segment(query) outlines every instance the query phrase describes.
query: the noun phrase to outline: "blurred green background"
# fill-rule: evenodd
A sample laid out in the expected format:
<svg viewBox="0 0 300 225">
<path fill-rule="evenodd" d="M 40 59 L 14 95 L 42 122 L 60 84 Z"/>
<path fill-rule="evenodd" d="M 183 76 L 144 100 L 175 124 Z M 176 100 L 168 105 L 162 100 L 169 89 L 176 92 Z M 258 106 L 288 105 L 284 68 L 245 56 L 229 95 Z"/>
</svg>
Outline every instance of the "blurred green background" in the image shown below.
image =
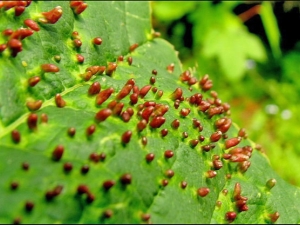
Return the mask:
<svg viewBox="0 0 300 225">
<path fill-rule="evenodd" d="M 231 107 L 231 117 L 240 127 L 244 127 L 247 131 L 248 137 L 261 146 L 268 156 L 273 167 L 285 180 L 300 187 L 300 108 L 299 104 L 300 82 L 300 2 L 294 1 L 178 1 L 154 1 L 152 3 L 153 16 L 152 20 L 154 29 L 161 33 L 161 37 L 166 39 L 173 44 L 179 53 L 179 57 L 182 61 L 184 69 L 193 68 L 196 64 L 199 75 L 209 74 L 214 83 L 213 89 L 217 91 L 222 101 L 230 103 Z"/>
</svg>

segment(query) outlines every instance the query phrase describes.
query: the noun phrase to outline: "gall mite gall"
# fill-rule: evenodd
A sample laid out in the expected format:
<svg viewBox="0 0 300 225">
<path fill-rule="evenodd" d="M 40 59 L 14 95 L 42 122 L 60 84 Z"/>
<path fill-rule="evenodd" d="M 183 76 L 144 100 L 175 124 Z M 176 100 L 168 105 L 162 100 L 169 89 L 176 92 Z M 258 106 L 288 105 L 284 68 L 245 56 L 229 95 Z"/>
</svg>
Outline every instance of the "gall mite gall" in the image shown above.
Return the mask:
<svg viewBox="0 0 300 225">
<path fill-rule="evenodd" d="M 216 176 L 217 174 L 217 172 L 213 170 L 210 170 L 206 172 L 206 177 L 208 178 L 212 178 Z"/>
<path fill-rule="evenodd" d="M 167 66 L 167 70 L 170 74 L 171 73 L 174 71 L 174 67 L 175 67 L 174 63 L 171 63 L 171 64 Z"/>
<path fill-rule="evenodd" d="M 57 107 L 61 108 L 65 107 L 66 103 L 63 99 L 61 95 L 60 94 L 56 94 L 55 97 L 55 102 Z"/>
<path fill-rule="evenodd" d="M 27 108 L 31 111 L 35 111 L 39 109 L 40 109 L 40 108 L 42 105 L 42 100 L 39 100 L 35 101 L 30 101 L 26 102 L 26 104 Z"/>
<path fill-rule="evenodd" d="M 86 132 L 87 136 L 91 136 L 95 131 L 96 130 L 96 126 L 93 124 L 89 126 L 86 130 Z"/>
<path fill-rule="evenodd" d="M 182 135 L 183 140 L 184 139 L 188 137 L 188 133 L 187 132 L 183 132 Z"/>
<path fill-rule="evenodd" d="M 218 159 L 214 159 L 213 162 L 213 168 L 216 170 L 218 170 L 222 168 L 223 166 L 223 165 L 222 161 Z"/>
<path fill-rule="evenodd" d="M 151 85 L 147 85 L 143 87 L 142 87 L 139 92 L 139 94 L 140 98 L 144 98 L 147 94 L 151 88 Z"/>
<path fill-rule="evenodd" d="M 79 40 L 79 33 L 77 31 L 73 31 L 72 34 L 72 38 L 74 39 L 78 38 Z"/>
<path fill-rule="evenodd" d="M 112 76 L 112 73 L 116 70 L 117 66 L 117 64 L 113 62 L 109 62 L 107 67 L 106 70 L 106 74 L 110 76 L 111 74 Z"/>
<path fill-rule="evenodd" d="M 150 221 L 148 220 L 152 217 L 151 216 L 150 214 L 142 214 L 141 219 L 144 221 Z"/>
<path fill-rule="evenodd" d="M 16 190 L 18 188 L 19 184 L 18 182 L 14 181 L 12 183 L 11 181 L 10 187 L 12 190 Z"/>
<path fill-rule="evenodd" d="M 204 197 L 208 195 L 210 191 L 210 189 L 206 187 L 202 187 L 198 189 L 197 192 L 200 197 Z"/>
<path fill-rule="evenodd" d="M 198 105 L 198 110 L 202 112 L 206 112 L 209 108 L 211 104 L 207 101 L 203 100 L 201 100 L 201 101 Z"/>
<path fill-rule="evenodd" d="M 132 180 L 132 176 L 131 175 L 126 173 L 127 174 L 123 174 L 120 178 L 121 183 L 124 185 L 126 185 L 131 184 Z"/>
<path fill-rule="evenodd" d="M 170 178 L 174 176 L 174 171 L 170 169 L 166 171 L 165 170 L 165 175 Z"/>
<path fill-rule="evenodd" d="M 83 165 L 81 168 L 81 173 L 84 174 L 88 173 L 89 169 L 89 166 L 87 165 Z"/>
<path fill-rule="evenodd" d="M 95 199 L 95 195 L 89 192 L 88 194 L 87 192 L 87 196 L 86 201 L 88 203 L 92 203 Z"/>
<path fill-rule="evenodd" d="M 105 218 L 111 218 L 113 215 L 113 211 L 111 210 L 108 210 L 104 211 L 102 216 Z"/>
<path fill-rule="evenodd" d="M 171 99 L 175 101 L 176 100 L 180 100 L 180 99 L 182 96 L 183 92 L 181 88 L 176 88 L 175 90 L 171 95 Z"/>
<path fill-rule="evenodd" d="M 152 153 L 148 153 L 145 158 L 146 158 L 146 161 L 149 162 L 153 161 L 153 160 L 155 157 L 156 156 Z"/>
<path fill-rule="evenodd" d="M 96 104 L 99 105 L 100 105 L 108 99 L 114 91 L 115 90 L 111 87 L 109 88 L 107 88 L 107 89 L 100 92 L 96 97 Z"/>
<path fill-rule="evenodd" d="M 15 12 L 15 16 L 20 16 L 25 10 L 25 6 L 15 6 L 14 8 Z"/>
<path fill-rule="evenodd" d="M 143 135 L 141 142 L 142 140 L 142 143 L 144 146 L 147 145 L 147 138 L 144 136 Z"/>
<path fill-rule="evenodd" d="M 181 188 L 184 189 L 187 187 L 187 182 L 186 181 L 182 181 L 180 184 Z"/>
<path fill-rule="evenodd" d="M 73 42 L 74 47 L 78 48 L 81 47 L 82 43 L 80 39 L 74 39 Z"/>
<path fill-rule="evenodd" d="M 112 111 L 114 109 L 117 104 L 117 101 L 115 100 L 111 101 L 107 106 L 107 108 L 111 109 Z"/>
<path fill-rule="evenodd" d="M 117 61 L 119 62 L 123 62 L 124 58 L 121 54 L 119 57 L 118 55 Z"/>
<path fill-rule="evenodd" d="M 157 70 L 153 69 L 152 72 L 153 75 L 157 75 Z"/>
<path fill-rule="evenodd" d="M 128 130 L 129 131 L 124 132 L 122 135 L 121 139 L 122 143 L 126 144 L 129 143 L 132 135 L 132 131 Z"/>
<path fill-rule="evenodd" d="M 97 45 L 101 45 L 102 43 L 102 39 L 99 37 L 95 37 L 92 42 L 93 42 L 93 44 Z"/>
<path fill-rule="evenodd" d="M 91 153 L 89 157 L 90 160 L 96 163 L 100 160 L 100 155 L 98 155 L 98 154 L 94 152 L 95 153 Z"/>
<path fill-rule="evenodd" d="M 218 200 L 217 202 L 216 200 L 216 205 L 219 209 L 222 205 L 222 202 Z"/>
<path fill-rule="evenodd" d="M 124 103 L 120 102 L 116 103 L 116 104 L 112 111 L 112 114 L 115 115 L 119 116 L 121 113 L 124 106 Z"/>
<path fill-rule="evenodd" d="M 222 156 L 223 159 L 227 160 L 231 158 L 231 154 L 226 153 L 225 152 Z"/>
<path fill-rule="evenodd" d="M 271 189 L 275 186 L 277 181 L 275 180 L 277 179 L 272 178 L 274 179 L 269 179 L 266 183 L 266 187 L 270 190 Z"/>
<path fill-rule="evenodd" d="M 205 138 L 203 135 L 199 135 L 198 138 L 199 141 L 202 142 L 206 139 Z"/>
<path fill-rule="evenodd" d="M 77 193 L 80 195 L 87 193 L 89 193 L 89 189 L 87 185 L 84 185 L 82 184 L 78 186 L 77 189 Z"/>
<path fill-rule="evenodd" d="M 138 46 L 138 43 L 136 43 L 132 44 L 129 48 L 130 53 L 131 52 L 135 50 Z"/>
<path fill-rule="evenodd" d="M 149 84 L 153 84 L 157 81 L 156 80 L 154 76 L 151 76 L 149 82 L 151 83 Z"/>
<path fill-rule="evenodd" d="M 33 87 L 40 81 L 40 77 L 39 76 L 36 76 L 29 78 L 28 81 L 29 86 Z"/>
<path fill-rule="evenodd" d="M 241 128 L 238 132 L 238 136 L 244 138 L 248 137 L 247 136 L 245 128 Z"/>
<path fill-rule="evenodd" d="M 70 1 L 70 5 L 73 10 L 74 13 L 78 15 L 82 13 L 87 7 L 88 6 L 86 2 L 85 4 L 83 1 Z"/>
<path fill-rule="evenodd" d="M 241 195 L 241 187 L 240 183 L 236 182 L 235 186 L 234 187 L 233 198 L 236 200 L 240 199 Z"/>
<path fill-rule="evenodd" d="M 31 212 L 34 207 L 34 203 L 30 201 L 26 201 L 25 206 L 26 211 L 30 212 L 30 210 Z"/>
<path fill-rule="evenodd" d="M 181 73 L 179 77 L 180 81 L 185 82 L 183 81 L 188 81 L 191 77 L 190 71 L 187 70 L 185 71 L 182 73 Z"/>
<path fill-rule="evenodd" d="M 34 21 L 30 19 L 26 19 L 25 21 L 24 19 L 24 24 L 30 28 L 31 29 L 35 31 L 39 31 L 40 29 L 37 23 Z"/>
<path fill-rule="evenodd" d="M 134 93 L 130 95 L 130 104 L 133 105 L 137 103 L 138 99 L 138 94 L 136 93 Z"/>
<path fill-rule="evenodd" d="M 133 88 L 133 93 L 139 94 L 139 87 L 136 85 L 134 85 Z"/>
<path fill-rule="evenodd" d="M 18 130 L 14 130 L 11 132 L 11 136 L 14 143 L 19 143 L 21 139 L 21 136 L 19 131 Z"/>
<path fill-rule="evenodd" d="M 64 163 L 63 167 L 65 172 L 69 172 L 73 169 L 73 165 L 69 162 L 65 162 L 67 163 Z"/>
<path fill-rule="evenodd" d="M 5 44 L 0 44 L 0 53 L 4 51 L 7 47 L 7 45 Z"/>
<path fill-rule="evenodd" d="M 175 119 L 171 124 L 171 125 L 173 129 L 177 129 L 180 125 L 180 121 L 177 119 Z"/>
<path fill-rule="evenodd" d="M 152 128 L 158 128 L 160 127 L 165 123 L 166 119 L 162 116 L 157 116 L 155 117 L 151 120 L 150 125 Z"/>
<path fill-rule="evenodd" d="M 2 31 L 2 34 L 5 36 L 10 36 L 13 32 L 13 30 L 11 29 L 6 29 Z"/>
<path fill-rule="evenodd" d="M 164 156 L 167 158 L 172 158 L 174 154 L 175 153 L 171 150 L 167 150 L 164 152 Z"/>
<path fill-rule="evenodd" d="M 97 82 L 92 83 L 88 90 L 88 94 L 90 95 L 94 95 L 99 93 L 101 89 L 101 87 L 100 83 L 96 81 Z"/>
<path fill-rule="evenodd" d="M 111 180 L 106 180 L 108 181 L 104 181 L 102 185 L 105 190 L 108 190 L 115 185 L 115 181 Z"/>
<path fill-rule="evenodd" d="M 219 140 L 222 136 L 222 132 L 221 131 L 217 131 L 215 132 L 210 136 L 210 140 L 211 142 L 215 142 L 219 141 Z"/>
<path fill-rule="evenodd" d="M 189 141 L 190 146 L 193 148 L 196 146 L 197 146 L 197 145 L 199 142 L 199 140 L 195 139 L 193 139 Z"/>
<path fill-rule="evenodd" d="M 201 124 L 201 122 L 195 118 L 192 119 L 193 127 L 194 128 L 196 128 L 200 126 Z"/>
<path fill-rule="evenodd" d="M 105 108 L 107 109 L 104 109 L 100 110 L 97 114 L 96 112 L 95 119 L 100 122 L 104 121 L 112 114 L 112 110 Z"/>
<path fill-rule="evenodd" d="M 43 64 L 42 63 L 41 68 L 44 72 L 51 72 L 56 73 L 54 72 L 59 72 L 60 70 L 56 65 L 52 64 Z"/>
<path fill-rule="evenodd" d="M 236 212 L 232 211 L 228 211 L 230 212 L 226 212 L 225 217 L 226 220 L 230 223 L 234 221 L 237 215 Z"/>
<path fill-rule="evenodd" d="M 19 218 L 15 218 L 12 223 L 15 224 L 21 224 L 22 221 L 21 218 L 17 217 Z"/>
<path fill-rule="evenodd" d="M 133 59 L 130 55 L 127 59 L 128 65 L 132 65 Z"/>
<path fill-rule="evenodd" d="M 62 15 L 63 12 L 61 6 L 58 6 L 53 9 L 47 12 L 42 12 L 42 14 L 44 17 L 45 18 L 40 18 L 39 21 L 43 23 L 47 23 L 54 24 L 59 20 Z"/>
<path fill-rule="evenodd" d="M 70 137 L 73 137 L 75 135 L 76 131 L 77 130 L 73 127 L 70 127 L 67 132 Z"/>
<path fill-rule="evenodd" d="M 207 145 L 201 146 L 201 149 L 206 152 L 210 151 L 211 150 L 211 146 L 209 144 Z"/>
<path fill-rule="evenodd" d="M 163 91 L 161 90 L 159 90 L 156 95 L 156 99 L 158 99 L 162 97 L 163 93 Z"/>
<path fill-rule="evenodd" d="M 190 111 L 190 109 L 188 108 L 183 108 L 182 110 L 181 108 L 180 115 L 183 117 L 185 117 L 189 115 Z"/>
<path fill-rule="evenodd" d="M 131 118 L 130 113 L 129 115 L 129 111 L 128 113 L 126 110 L 121 113 L 121 117 L 124 122 L 128 122 Z"/>
<path fill-rule="evenodd" d="M 179 108 L 180 104 L 180 100 L 175 100 L 174 104 L 174 108 L 177 109 Z"/>
<path fill-rule="evenodd" d="M 131 91 L 133 87 L 134 86 L 130 84 L 126 84 L 120 91 L 117 95 L 116 98 L 118 100 L 120 100 L 126 97 Z"/>
<path fill-rule="evenodd" d="M 168 183 L 168 180 L 164 179 L 160 182 L 162 183 L 162 187 L 163 185 L 164 187 L 168 185 L 169 181 Z"/>
<path fill-rule="evenodd" d="M 12 56 L 15 57 L 16 57 L 18 53 L 22 51 L 22 44 L 20 40 L 16 39 L 10 39 L 7 44 L 7 45 L 12 51 Z"/>
<path fill-rule="evenodd" d="M 161 136 L 164 137 L 168 134 L 168 130 L 166 129 L 162 129 L 161 132 Z"/>
<path fill-rule="evenodd" d="M 102 153 L 99 154 L 99 157 L 101 161 L 104 161 L 106 157 L 106 154 L 102 152 Z"/>
<path fill-rule="evenodd" d="M 56 56 L 55 54 L 54 59 L 56 62 L 60 62 L 61 60 L 61 56 L 57 55 Z"/>
<path fill-rule="evenodd" d="M 31 130 L 35 130 L 37 127 L 38 115 L 33 113 L 29 115 L 27 119 L 27 124 L 29 129 Z"/>
<path fill-rule="evenodd" d="M 129 106 L 126 110 L 130 116 L 133 116 L 134 112 L 134 110 L 130 107 Z"/>
<path fill-rule="evenodd" d="M 225 142 L 225 148 L 227 149 L 235 146 L 239 144 L 241 140 L 241 137 L 232 137 L 234 138 L 227 139 Z"/>
<path fill-rule="evenodd" d="M 52 153 L 52 159 L 55 161 L 59 161 L 61 158 L 64 152 L 64 147 L 62 145 L 58 145 L 54 150 Z"/>
<path fill-rule="evenodd" d="M 159 32 L 154 32 L 153 34 L 153 38 L 156 38 L 161 36 L 161 33 Z"/>
<path fill-rule="evenodd" d="M 271 214 L 269 214 L 270 221 L 273 223 L 275 223 L 277 221 L 280 216 L 279 212 L 275 212 Z"/>
<path fill-rule="evenodd" d="M 47 123 L 48 122 L 48 118 L 47 114 L 43 113 L 42 113 L 40 117 L 41 117 L 41 122 L 43 123 Z"/>
<path fill-rule="evenodd" d="M 227 189 L 223 189 L 222 192 L 225 196 L 228 194 L 228 190 Z"/>
<path fill-rule="evenodd" d="M 80 54 L 76 54 L 76 58 L 78 62 L 79 63 L 83 63 L 84 61 L 84 56 L 83 56 Z"/>
</svg>

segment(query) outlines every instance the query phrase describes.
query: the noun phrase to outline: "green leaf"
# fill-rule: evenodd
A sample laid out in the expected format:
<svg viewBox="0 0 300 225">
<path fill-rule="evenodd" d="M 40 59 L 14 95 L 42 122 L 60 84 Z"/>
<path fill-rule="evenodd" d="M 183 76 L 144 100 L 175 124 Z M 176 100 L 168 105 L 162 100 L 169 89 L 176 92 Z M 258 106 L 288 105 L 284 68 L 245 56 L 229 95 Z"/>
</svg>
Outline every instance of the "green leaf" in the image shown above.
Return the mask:
<svg viewBox="0 0 300 225">
<path fill-rule="evenodd" d="M 181 65 L 173 46 L 161 39 L 155 38 L 151 28 L 149 2 L 87 2 L 88 6 L 80 15 L 73 12 L 69 2 L 51 2 L 33 1 L 20 16 L 15 16 L 14 8 L 8 9 L 1 5 L 0 24 L 1 31 L 10 28 L 14 31 L 24 26 L 23 21 L 29 17 L 38 22 L 40 30 L 21 40 L 23 50 L 14 56 L 8 41 L 12 36 L 1 35 L 1 43 L 8 43 L 9 47 L 0 53 L 0 113 L 1 124 L 0 137 L 0 223 L 142 223 L 146 222 L 161 223 L 225 223 L 225 216 L 228 211 L 235 211 L 237 216 L 233 223 L 262 223 L 271 221 L 269 215 L 278 212 L 280 216 L 277 223 L 295 223 L 300 220 L 298 202 L 299 189 L 288 184 L 275 174 L 262 152 L 254 149 L 255 144 L 245 137 L 233 122 L 228 130 L 215 124 L 223 118 L 229 117 L 229 110 L 209 87 L 211 80 L 205 76 L 201 76 L 194 70 L 190 70 L 189 84 L 185 80 Z M 59 5 L 64 13 L 55 24 L 43 24 L 41 13 L 51 10 Z M 227 154 L 236 146 L 229 147 L 230 140 L 243 149 L 244 163 L 232 162 L 235 158 L 225 159 Z M 94 95 L 88 94 L 91 86 L 99 81 L 102 91 L 114 90 L 101 105 L 97 103 L 103 92 Z M 88 77 L 91 66 L 106 66 L 106 71 Z M 56 72 L 42 71 L 42 64 L 52 63 L 60 69 Z M 237 198 L 247 197 L 246 203 L 241 213 L 241 205 L 237 206 Z M 41 80 L 35 85 L 29 85 L 28 79 L 38 75 Z M 233 197 L 233 191 L 238 182 L 242 187 L 241 193 Z M 42 100 L 42 106 L 35 108 L 27 104 L 38 100 Z M 272 189 L 265 184 L 271 179 L 276 179 L 276 185 Z M 206 101 L 210 103 L 209 109 L 202 110 L 198 107 Z M 95 37 L 102 37 L 101 45 L 92 44 Z M 81 39 L 81 47 L 74 47 L 74 38 Z M 84 55 L 84 62 L 79 63 L 75 54 Z M 110 112 L 114 112 L 104 120 L 102 110 Z M 117 65 L 114 71 L 108 71 L 112 61 Z M 209 188 L 209 192 L 205 197 L 201 188 Z M 218 200 L 223 201 L 220 209 L 215 205 Z M 59 102 L 59 93 L 65 103 Z M 74 37 L 74 31 L 78 31 L 78 37 Z M 217 128 L 225 133 L 217 132 Z M 240 156 L 232 152 L 232 156 Z"/>
<path fill-rule="evenodd" d="M 155 13 L 155 17 L 156 17 L 163 21 L 171 21 L 177 19 L 179 19 L 187 13 L 191 11 L 197 6 L 197 2 L 195 1 L 182 1 L 176 2 L 179 4 L 175 4 L 171 2 L 165 1 L 155 1 L 153 2 L 152 3 L 153 10 Z"/>
<path fill-rule="evenodd" d="M 265 31 L 274 57 L 277 59 L 280 58 L 281 54 L 280 45 L 280 37 L 281 39 L 280 33 L 275 15 L 274 15 L 272 7 L 271 2 L 262 2 L 260 10 L 260 14 Z"/>
</svg>

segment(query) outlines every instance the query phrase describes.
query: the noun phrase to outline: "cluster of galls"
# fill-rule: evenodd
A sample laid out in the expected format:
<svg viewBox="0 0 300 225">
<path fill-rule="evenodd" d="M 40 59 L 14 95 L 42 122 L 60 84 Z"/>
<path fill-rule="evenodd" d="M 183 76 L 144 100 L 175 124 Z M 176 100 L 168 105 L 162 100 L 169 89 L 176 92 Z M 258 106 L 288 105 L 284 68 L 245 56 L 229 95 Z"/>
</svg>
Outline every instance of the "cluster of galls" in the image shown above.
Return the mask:
<svg viewBox="0 0 300 225">
<path fill-rule="evenodd" d="M 168 122 L 172 129 L 176 131 L 180 126 L 180 121 L 189 116 L 195 107 L 199 114 L 205 114 L 208 119 L 217 118 L 214 122 L 215 130 L 207 139 L 202 134 L 188 141 L 191 148 L 201 145 L 199 149 L 203 153 L 212 151 L 220 140 L 224 141 L 223 148 L 225 153 L 221 156 L 215 154 L 212 158 L 210 170 L 206 171 L 206 178 L 214 178 L 225 162 L 238 163 L 238 170 L 244 174 L 250 166 L 250 159 L 253 150 L 251 146 L 237 147 L 243 139 L 248 137 L 244 129 L 240 129 L 236 137 L 229 138 L 227 132 L 232 124 L 230 117 L 230 107 L 228 103 L 222 103 L 215 91 L 210 92 L 211 98 L 204 99 L 203 94 L 207 92 L 212 88 L 213 84 L 208 75 L 203 76 L 200 80 L 193 76 L 189 70 L 185 71 L 179 75 L 179 80 L 188 86 L 188 90 L 192 91 L 193 87 L 200 89 L 203 93 L 195 93 L 185 98 L 183 88 L 178 87 L 168 96 L 164 100 L 171 101 L 172 105 L 159 102 L 164 94 L 164 90 L 159 90 L 155 85 L 158 72 L 153 69 L 148 83 L 138 87 L 134 79 L 127 80 L 122 88 L 117 92 L 112 86 L 102 90 L 100 82 L 96 81 L 91 84 L 87 91 L 87 95 L 95 98 L 95 106 L 102 108 L 94 115 L 95 121 L 85 131 L 88 138 L 94 134 L 97 128 L 97 123 L 102 123 L 111 116 L 119 117 L 121 121 L 128 123 L 135 114 L 138 121 L 134 129 L 139 135 L 143 130 L 148 129 L 154 132 Z M 38 24 L 29 18 L 23 22 L 28 28 L 21 28 L 15 31 L 7 29 L 2 34 L 8 38 L 7 44 L 0 45 L 0 53 L 8 47 L 12 52 L 12 56 L 16 56 L 22 49 L 21 41 L 39 30 Z M 96 65 L 87 67 L 84 73 L 80 75 L 84 81 L 89 81 L 93 76 L 102 75 L 112 76 L 118 64 L 124 61 L 124 56 L 118 56 L 116 62 L 109 62 L 107 66 Z M 234 189 L 233 200 L 238 212 L 248 211 L 247 197 L 241 196 L 241 186 L 237 182 Z M 48 12 L 43 12 L 37 22 L 53 24 L 57 22 L 62 15 L 62 9 L 58 6 Z M 77 188 L 77 194 L 85 197 L 87 203 L 92 203 L 96 197 L 95 193 L 92 193 L 86 184 L 80 184 Z M 178 117 L 172 121 L 167 121 L 165 115 L 173 105 L 176 111 L 184 101 L 191 106 L 179 109 Z M 38 127 L 38 114 L 31 112 L 27 118 L 27 125 L 30 131 L 36 131 Z M 59 185 L 45 192 L 46 201 L 50 201 L 61 194 L 63 186 Z M 87 4 L 82 1 L 71 1 L 70 6 L 75 14 L 80 14 L 87 8 Z M 63 145 L 57 145 L 52 152 L 52 160 L 58 162 L 63 157 L 65 150 Z M 78 50 L 82 44 L 78 31 L 73 31 L 71 38 L 74 49 Z M 120 141 L 125 147 L 131 140 L 134 130 L 127 130 L 120 137 Z M 30 111 L 38 111 L 42 105 L 42 100 L 28 101 L 26 105 Z M 53 64 L 42 64 L 41 68 L 42 72 L 47 73 L 59 72 L 59 68 Z M 98 153 L 94 152 L 88 156 L 89 160 L 95 162 L 104 161 L 106 157 L 105 153 Z M 160 185 L 164 187 L 168 185 L 169 181 L 175 174 L 174 170 L 169 169 L 164 172 L 166 179 L 162 179 Z M 55 104 L 59 109 L 68 105 L 61 94 L 57 93 L 54 98 Z M 120 183 L 125 186 L 132 183 L 132 174 L 124 173 L 119 178 Z M 204 128 L 199 119 L 193 118 L 191 122 L 191 128 L 201 133 Z M 197 196 L 204 197 L 210 193 L 210 189 L 206 186 L 197 188 Z M 103 190 L 108 191 L 116 184 L 116 180 L 107 180 L 102 183 Z M 14 143 L 18 143 L 22 140 L 19 130 L 12 130 L 11 136 Z M 230 211 L 225 214 L 225 219 L 229 222 L 233 222 L 238 214 L 234 211 Z M 28 83 L 31 88 L 37 85 L 41 78 L 37 76 L 29 78 Z M 71 162 L 64 162 L 62 170 L 68 174 L 74 168 Z M 164 152 L 165 159 L 170 159 L 177 153 L 169 149 Z M 155 158 L 154 153 L 145 154 L 145 160 L 150 164 Z M 108 209 L 101 215 L 105 218 L 109 218 L 114 215 L 112 209 Z M 27 201 L 24 206 L 27 211 L 32 211 L 35 203 Z M 95 37 L 90 41 L 95 45 L 101 45 L 103 40 L 99 37 Z M 82 174 L 87 174 L 91 168 L 87 165 L 82 165 L 80 170 Z M 72 138 L 76 133 L 76 128 L 68 127 L 67 134 Z M 42 123 L 48 123 L 48 116 L 44 113 L 39 116 Z M 76 54 L 77 63 L 84 64 L 84 57 L 80 54 Z M 168 129 L 164 128 L 159 131 L 162 138 L 168 136 Z M 174 73 L 174 64 L 170 63 L 165 69 L 170 73 Z M 275 222 L 279 216 L 278 212 L 270 215 L 270 221 Z M 188 130 L 179 135 L 183 141 L 189 137 Z M 140 219 L 149 223 L 150 214 L 143 214 Z M 14 181 L 10 184 L 13 190 L 18 189 L 18 182 Z M 144 98 L 152 92 L 154 100 L 145 101 Z M 139 45 L 135 43 L 129 47 L 129 52 L 134 51 Z M 147 145 L 147 137 L 140 135 L 143 146 Z M 181 181 L 180 186 L 184 190 L 188 185 L 186 181 Z M 132 65 L 133 57 L 128 55 L 127 60 L 128 65 Z M 30 165 L 24 161 L 22 168 L 27 171 Z M 129 99 L 129 107 L 121 100 L 125 98 Z M 54 56 L 55 61 L 60 62 L 60 56 Z M 268 181 L 267 186 L 274 186 L 272 181 Z M 0 1 L 0 8 L 5 6 Z M 27 1 L 14 1 L 18 3 Z M 227 174 L 228 179 L 232 175 Z M 104 107 L 104 103 L 109 103 Z"/>
<path fill-rule="evenodd" d="M 58 6 L 47 12 L 41 12 L 38 17 L 34 20 L 29 18 L 24 20 L 23 24 L 29 28 L 20 28 L 14 31 L 12 29 L 8 28 L 2 31 L 2 35 L 8 38 L 7 43 L 0 44 L 0 53 L 7 49 L 9 49 L 13 57 L 16 57 L 18 53 L 23 50 L 22 45 L 23 47 L 22 40 L 25 38 L 33 35 L 34 31 L 37 32 L 40 30 L 38 23 L 49 24 L 55 24 L 61 17 L 63 12 L 61 7 Z M 26 8 L 30 6 L 32 1 L 30 0 L 28 1 L 0 1 L 0 11 L 2 8 L 6 11 L 14 8 L 15 16 L 17 17 L 23 14 Z M 82 1 L 70 1 L 70 6 L 75 14 L 80 14 L 87 8 L 87 4 Z M 97 38 L 94 42 L 98 45 L 101 44 L 102 39 Z M 77 45 L 80 43 L 74 41 Z"/>
</svg>

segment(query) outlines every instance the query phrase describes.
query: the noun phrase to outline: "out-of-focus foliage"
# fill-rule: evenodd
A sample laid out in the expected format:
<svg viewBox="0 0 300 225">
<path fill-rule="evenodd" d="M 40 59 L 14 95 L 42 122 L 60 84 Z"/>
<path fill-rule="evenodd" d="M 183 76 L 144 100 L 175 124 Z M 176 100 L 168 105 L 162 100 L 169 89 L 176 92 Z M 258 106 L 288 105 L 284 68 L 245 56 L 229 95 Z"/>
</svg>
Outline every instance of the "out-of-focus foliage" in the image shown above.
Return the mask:
<svg viewBox="0 0 300 225">
<path fill-rule="evenodd" d="M 270 159 L 272 165 L 282 177 L 291 183 L 300 186 L 300 133 L 298 126 L 300 119 L 299 94 L 300 90 L 300 58 L 299 35 L 296 27 L 289 37 L 295 44 L 290 43 L 286 36 L 288 24 L 296 23 L 291 15 L 299 13 L 299 6 L 294 2 L 260 2 L 238 1 L 172 2 L 154 1 L 153 6 L 153 24 L 155 29 L 161 32 L 162 36 L 170 41 L 180 53 L 179 55 L 185 69 L 197 65 L 200 76 L 207 73 L 214 79 L 214 88 L 217 92 L 222 93 L 223 100 L 229 102 L 235 109 L 232 113 L 233 119 L 246 128 L 250 137 L 262 145 Z M 260 26 L 262 29 L 258 32 L 251 32 L 249 25 L 251 21 L 259 21 L 252 26 L 256 28 Z"/>
</svg>

